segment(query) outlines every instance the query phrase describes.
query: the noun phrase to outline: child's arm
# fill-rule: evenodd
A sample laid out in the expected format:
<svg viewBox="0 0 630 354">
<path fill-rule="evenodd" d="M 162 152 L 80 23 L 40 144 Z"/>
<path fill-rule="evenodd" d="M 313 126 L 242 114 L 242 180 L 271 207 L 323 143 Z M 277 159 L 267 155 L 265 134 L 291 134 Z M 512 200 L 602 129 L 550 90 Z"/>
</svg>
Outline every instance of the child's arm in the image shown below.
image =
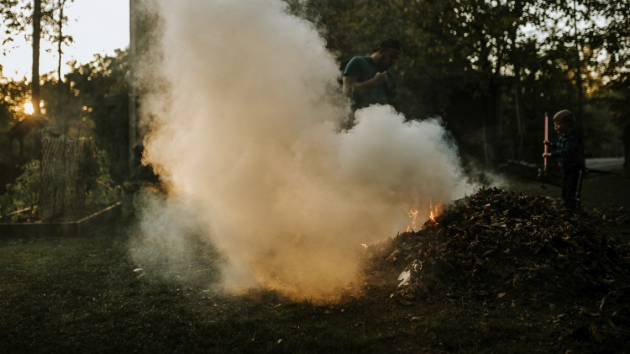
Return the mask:
<svg viewBox="0 0 630 354">
<path fill-rule="evenodd" d="M 544 145 L 548 145 L 551 148 L 557 148 L 557 144 L 548 140 L 544 140 L 543 143 Z M 550 152 L 546 152 L 542 154 L 542 157 L 545 158 L 552 157 L 552 155 Z"/>
<path fill-rule="evenodd" d="M 549 157 L 558 158 L 565 158 L 573 156 L 579 155 L 580 151 L 579 140 L 576 135 L 572 135 L 567 137 L 567 141 L 564 148 L 551 152 Z"/>
</svg>

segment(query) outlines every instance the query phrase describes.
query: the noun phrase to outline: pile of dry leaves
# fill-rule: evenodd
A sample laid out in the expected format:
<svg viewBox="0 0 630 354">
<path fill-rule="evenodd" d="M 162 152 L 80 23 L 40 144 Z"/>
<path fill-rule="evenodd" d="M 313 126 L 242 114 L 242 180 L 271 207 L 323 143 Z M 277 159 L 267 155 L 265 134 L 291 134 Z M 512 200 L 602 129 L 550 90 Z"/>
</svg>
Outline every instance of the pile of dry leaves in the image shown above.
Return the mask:
<svg viewBox="0 0 630 354">
<path fill-rule="evenodd" d="M 630 289 L 630 246 L 597 231 L 605 216 L 595 211 L 574 213 L 566 210 L 560 201 L 542 197 L 529 196 L 497 189 L 482 189 L 474 195 L 454 202 L 434 221 L 427 221 L 420 231 L 401 233 L 384 248 L 372 247 L 368 258 L 389 263 L 402 270 L 397 289 L 392 295 L 410 300 L 437 294 L 448 296 L 496 297 L 501 298 L 507 295 L 538 294 L 543 293 L 547 296 L 562 296 L 572 292 L 576 296 L 600 296 Z"/>
</svg>

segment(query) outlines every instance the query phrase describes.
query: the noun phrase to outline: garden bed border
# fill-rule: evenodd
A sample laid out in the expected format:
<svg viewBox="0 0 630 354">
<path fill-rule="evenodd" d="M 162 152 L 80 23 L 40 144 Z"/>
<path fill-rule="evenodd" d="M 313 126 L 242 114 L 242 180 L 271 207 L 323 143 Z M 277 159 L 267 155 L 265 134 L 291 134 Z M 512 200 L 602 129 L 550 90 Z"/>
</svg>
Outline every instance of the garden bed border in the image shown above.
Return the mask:
<svg viewBox="0 0 630 354">
<path fill-rule="evenodd" d="M 58 222 L 46 223 L 42 222 L 30 223 L 14 223 L 0 224 L 0 238 L 37 238 L 55 236 L 83 236 L 103 227 L 110 221 L 114 220 L 121 215 L 122 206 L 122 202 L 118 202 L 78 221 L 66 222 Z"/>
</svg>

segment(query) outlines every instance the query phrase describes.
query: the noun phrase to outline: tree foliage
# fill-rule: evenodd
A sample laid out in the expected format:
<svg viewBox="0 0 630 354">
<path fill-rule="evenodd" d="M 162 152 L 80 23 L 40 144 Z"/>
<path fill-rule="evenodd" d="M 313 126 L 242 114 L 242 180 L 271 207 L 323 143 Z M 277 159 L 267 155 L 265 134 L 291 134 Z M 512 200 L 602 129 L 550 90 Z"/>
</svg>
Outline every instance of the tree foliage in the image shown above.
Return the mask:
<svg viewBox="0 0 630 354">
<path fill-rule="evenodd" d="M 7 193 L 0 196 L 0 215 L 3 216 L 12 212 L 21 210 L 26 208 L 30 208 L 30 212 L 23 214 L 15 214 L 12 219 L 16 221 L 20 218 L 26 216 L 29 218 L 34 215 L 35 207 L 38 202 L 41 185 L 40 160 L 34 160 L 24 164 L 21 168 L 21 174 L 14 182 L 7 185 Z"/>
<path fill-rule="evenodd" d="M 393 105 L 413 120 L 435 115 L 441 115 L 451 128 L 467 127 L 459 137 L 464 140 L 471 139 L 485 126 L 499 124 L 493 144 L 500 145 L 501 140 L 522 141 L 523 158 L 534 160 L 540 156 L 543 114 L 568 108 L 581 115 L 587 127 L 600 131 L 584 138 L 614 140 L 616 132 L 610 128 L 611 113 L 607 105 L 613 103 L 600 99 L 604 92 L 619 92 L 609 97 L 622 97 L 623 73 L 630 71 L 628 3 L 609 0 L 489 0 L 288 0 L 290 11 L 307 17 L 319 26 L 331 50 L 337 53 L 341 66 L 354 56 L 369 54 L 377 43 L 386 37 L 395 37 L 403 43 L 403 55 L 394 69 L 399 93 Z M 473 106 L 478 106 L 483 118 L 477 122 L 472 116 Z M 502 107 L 495 105 L 497 95 L 501 97 Z M 471 144 L 482 145 L 480 137 Z M 600 147 L 590 153 L 604 153 Z"/>
<path fill-rule="evenodd" d="M 128 77 L 129 73 L 128 54 L 127 50 L 116 50 L 115 55 L 111 56 L 96 55 L 93 61 L 85 64 L 71 63 L 72 69 L 65 77 L 65 81 L 61 86 L 62 92 L 61 101 L 57 100 L 59 87 L 55 79 L 51 77 L 44 84 L 44 91 L 43 95 L 47 110 L 54 119 L 53 125 L 60 134 L 68 134 L 72 136 L 85 135 L 94 137 L 99 147 L 106 151 L 112 164 L 111 169 L 112 176 L 117 183 L 121 183 L 128 175 L 127 167 L 128 155 L 128 91 Z"/>
<path fill-rule="evenodd" d="M 3 41 L 3 48 L 6 54 L 6 44 L 13 41 L 15 36 L 24 34 L 26 40 L 32 42 L 32 65 L 31 98 L 36 117 L 40 115 L 40 74 L 39 70 L 40 48 L 41 39 L 47 40 L 53 43 L 57 43 L 57 49 L 59 57 L 59 66 L 61 65 L 62 45 L 72 42 L 72 37 L 63 35 L 63 26 L 69 19 L 62 13 L 68 0 L 0 0 L 0 13 L 3 24 L 6 29 Z M 57 19 L 54 14 L 57 10 L 59 14 Z"/>
<path fill-rule="evenodd" d="M 83 145 L 89 148 L 79 166 L 79 180 L 86 197 L 86 208 L 99 207 L 111 203 L 120 197 L 120 188 L 115 186 L 122 183 L 128 176 L 128 60 L 127 51 L 117 50 L 114 56 L 95 55 L 94 61 L 85 64 L 71 63 L 71 69 L 61 84 L 54 73 L 42 75 L 42 96 L 44 104 L 43 114 L 47 121 L 45 134 L 74 141 L 82 140 L 91 142 Z M 19 178 L 7 188 L 7 194 L 0 199 L 0 211 L 9 212 L 38 203 L 38 181 L 32 178 L 38 168 L 37 161 L 24 164 Z M 4 98 L 0 103 L 0 127 L 3 133 L 26 117 L 22 110 L 29 89 L 26 81 L 6 81 L 0 81 L 0 93 Z M 63 100 L 57 99 L 60 91 Z"/>
<path fill-rule="evenodd" d="M 113 182 L 120 185 L 129 175 L 128 166 L 129 152 L 128 141 L 129 137 L 128 122 L 128 55 L 126 50 L 117 50 L 114 55 L 96 55 L 93 61 L 83 64 L 72 62 L 70 72 L 64 76 L 64 82 L 60 83 L 54 73 L 42 74 L 43 119 L 46 123 L 45 134 L 55 136 L 65 136 L 70 139 L 93 138 L 106 157 Z M 30 117 L 24 111 L 24 105 L 29 99 L 29 86 L 26 80 L 18 81 L 0 77 L 0 164 L 14 165 L 16 161 L 10 155 L 10 149 L 7 131 L 19 122 Z M 26 151 L 33 150 L 27 146 Z M 26 145 L 31 142 L 27 138 Z"/>
<path fill-rule="evenodd" d="M 3 50 L 11 49 L 4 46 L 12 41 L 18 36 L 23 35 L 27 41 L 32 41 L 32 36 L 31 27 L 33 23 L 34 0 L 0 0 L 0 15 L 5 29 L 4 36 L 2 40 Z M 41 0 L 41 32 L 42 38 L 52 43 L 57 43 L 59 36 L 58 28 L 59 18 L 55 16 L 61 8 L 65 7 L 68 1 L 72 2 L 75 0 Z M 72 36 L 63 36 L 62 40 L 67 44 L 72 42 Z M 63 24 L 66 24 L 68 20 L 67 16 L 62 16 Z"/>
<path fill-rule="evenodd" d="M 7 132 L 9 127 L 12 126 L 19 121 L 25 118 L 26 115 L 22 109 L 25 103 L 26 98 L 24 93 L 28 91 L 28 83 L 24 80 L 10 80 L 0 77 L 0 104 L 0 134 L 3 134 Z"/>
</svg>

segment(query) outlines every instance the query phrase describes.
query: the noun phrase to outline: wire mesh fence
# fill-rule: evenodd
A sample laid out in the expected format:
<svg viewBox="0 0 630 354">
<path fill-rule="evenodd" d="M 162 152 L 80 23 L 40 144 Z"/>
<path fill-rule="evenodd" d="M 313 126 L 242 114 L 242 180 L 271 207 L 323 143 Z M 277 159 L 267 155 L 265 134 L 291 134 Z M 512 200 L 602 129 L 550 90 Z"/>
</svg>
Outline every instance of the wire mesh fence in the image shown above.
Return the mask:
<svg viewBox="0 0 630 354">
<path fill-rule="evenodd" d="M 39 214 L 42 221 L 48 221 L 52 219 L 62 219 L 72 221 L 84 216 L 84 211 L 86 196 L 86 192 L 80 177 L 80 169 L 83 162 L 90 157 L 90 152 L 94 145 L 92 139 L 83 139 L 73 140 L 62 138 L 47 138 L 42 138 L 41 183 Z"/>
<path fill-rule="evenodd" d="M 0 223 L 64 222 L 71 221 L 78 221 L 118 202 L 122 197 L 121 186 L 115 185 L 109 173 L 109 161 L 106 151 L 99 149 L 93 139 L 89 138 L 72 139 L 64 138 L 45 137 L 40 140 L 39 158 L 32 160 L 20 167 L 21 174 L 11 183 L 7 185 L 7 193 L 0 195 Z"/>
</svg>

